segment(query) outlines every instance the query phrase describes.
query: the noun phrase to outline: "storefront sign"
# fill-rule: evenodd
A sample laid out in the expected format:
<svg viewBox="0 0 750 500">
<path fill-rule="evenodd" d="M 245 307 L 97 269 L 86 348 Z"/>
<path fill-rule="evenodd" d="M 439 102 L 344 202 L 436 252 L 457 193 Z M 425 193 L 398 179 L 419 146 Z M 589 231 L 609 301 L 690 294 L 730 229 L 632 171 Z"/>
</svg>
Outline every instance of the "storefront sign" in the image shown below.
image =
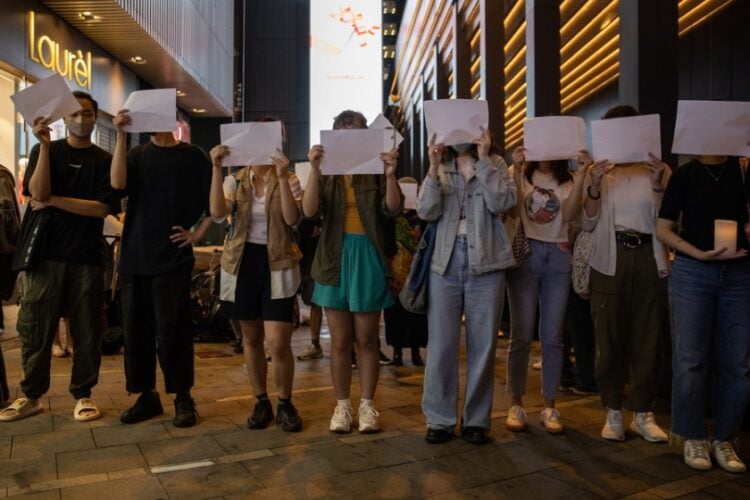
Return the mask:
<svg viewBox="0 0 750 500">
<path fill-rule="evenodd" d="M 69 80 L 73 81 L 81 87 L 92 90 L 92 56 L 90 51 L 74 50 L 60 47 L 62 46 L 46 34 L 37 37 L 34 11 L 29 11 L 29 25 L 28 29 L 29 37 L 29 56 L 31 60 L 54 72 L 58 73 Z"/>
</svg>

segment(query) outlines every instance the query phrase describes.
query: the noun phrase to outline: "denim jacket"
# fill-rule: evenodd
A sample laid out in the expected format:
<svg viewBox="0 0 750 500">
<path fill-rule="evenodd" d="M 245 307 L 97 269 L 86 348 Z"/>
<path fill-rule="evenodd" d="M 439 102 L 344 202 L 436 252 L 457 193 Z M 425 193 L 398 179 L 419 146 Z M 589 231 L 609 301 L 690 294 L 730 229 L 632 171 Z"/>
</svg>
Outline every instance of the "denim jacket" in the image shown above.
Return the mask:
<svg viewBox="0 0 750 500">
<path fill-rule="evenodd" d="M 465 209 L 470 272 L 475 275 L 510 267 L 515 264 L 512 254 L 511 243 L 500 217 L 500 213 L 509 210 L 517 203 L 517 189 L 504 160 L 496 155 L 487 160 L 476 161 L 474 172 L 467 182 L 467 192 L 465 200 Z M 424 181 L 417 200 L 417 213 L 422 220 L 431 221 L 439 219 L 435 246 L 430 269 L 442 275 L 446 271 L 458 231 L 460 212 L 458 192 L 461 173 L 457 171 L 455 160 L 440 165 L 437 181 L 428 175 Z"/>
</svg>

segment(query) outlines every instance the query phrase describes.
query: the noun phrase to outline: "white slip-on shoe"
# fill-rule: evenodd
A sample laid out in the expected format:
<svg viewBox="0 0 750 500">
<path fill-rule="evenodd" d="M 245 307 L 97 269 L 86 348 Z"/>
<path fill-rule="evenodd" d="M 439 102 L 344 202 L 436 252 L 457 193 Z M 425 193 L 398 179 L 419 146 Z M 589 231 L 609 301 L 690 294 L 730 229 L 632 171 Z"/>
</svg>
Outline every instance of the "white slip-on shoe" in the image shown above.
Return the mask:
<svg viewBox="0 0 750 500">
<path fill-rule="evenodd" d="M 608 409 L 605 425 L 602 427 L 601 436 L 605 439 L 615 441 L 623 441 L 625 437 L 622 415 L 621 411 L 619 410 Z"/>
<path fill-rule="evenodd" d="M 629 430 L 641 436 L 647 441 L 653 443 L 662 443 L 668 441 L 668 436 L 657 424 L 653 412 L 635 412 Z"/>
<path fill-rule="evenodd" d="M 550 434 L 561 434 L 565 429 L 560 419 L 560 412 L 555 408 L 546 407 L 540 414 L 540 421 L 546 432 Z"/>
<path fill-rule="evenodd" d="M 511 431 L 515 432 L 519 432 L 525 430 L 526 426 L 526 413 L 523 407 L 518 405 L 514 405 L 509 408 L 508 413 L 505 424 L 506 428 Z"/>
</svg>

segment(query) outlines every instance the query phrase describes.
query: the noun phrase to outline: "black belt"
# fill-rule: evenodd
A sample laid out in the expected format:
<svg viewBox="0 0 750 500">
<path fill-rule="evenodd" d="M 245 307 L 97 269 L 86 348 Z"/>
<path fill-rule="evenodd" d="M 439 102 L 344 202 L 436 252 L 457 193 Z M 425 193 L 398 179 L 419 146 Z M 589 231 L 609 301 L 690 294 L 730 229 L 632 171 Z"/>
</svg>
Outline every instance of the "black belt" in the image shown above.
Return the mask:
<svg viewBox="0 0 750 500">
<path fill-rule="evenodd" d="M 628 249 L 635 249 L 652 242 L 652 235 L 636 232 L 616 231 L 615 235 L 616 237 L 616 241 L 624 247 Z"/>
</svg>

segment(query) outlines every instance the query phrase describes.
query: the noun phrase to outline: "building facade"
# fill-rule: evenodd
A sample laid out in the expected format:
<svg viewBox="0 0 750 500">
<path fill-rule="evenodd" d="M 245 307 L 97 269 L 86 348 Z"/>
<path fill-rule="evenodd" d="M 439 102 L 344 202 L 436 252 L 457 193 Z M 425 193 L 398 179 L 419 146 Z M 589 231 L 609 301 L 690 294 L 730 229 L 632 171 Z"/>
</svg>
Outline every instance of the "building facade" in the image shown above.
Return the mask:
<svg viewBox="0 0 750 500">
<path fill-rule="evenodd" d="M 401 157 L 402 173 L 422 178 L 426 168 L 426 138 L 422 109 L 424 100 L 448 98 L 487 99 L 490 111 L 490 126 L 497 144 L 507 153 L 522 142 L 523 122 L 526 117 L 565 114 L 582 116 L 586 120 L 598 119 L 610 106 L 630 103 L 643 113 L 661 114 L 663 155 L 674 164 L 677 160 L 669 155 L 678 99 L 750 100 L 750 54 L 742 37 L 750 17 L 750 2 L 728 0 L 407 0 L 396 44 L 393 81 L 389 90 L 389 101 L 397 104 L 396 122 L 405 137 Z"/>
<path fill-rule="evenodd" d="M 26 159 L 35 142 L 31 129 L 15 111 L 10 95 L 54 73 L 62 74 L 71 89 L 89 92 L 99 102 L 100 114 L 94 142 L 110 151 L 114 145 L 114 133 L 110 120 L 133 90 L 175 87 L 178 91 L 178 119 L 175 134 L 182 140 L 195 142 L 201 138 L 191 133 L 191 127 L 206 117 L 231 118 L 234 95 L 234 1 L 124 0 L 72 1 L 50 0 L 17 0 L 4 2 L 0 25 L 0 163 L 10 168 L 18 178 L 22 177 Z M 53 125 L 53 138 L 65 137 L 64 125 L 60 121 Z"/>
</svg>

